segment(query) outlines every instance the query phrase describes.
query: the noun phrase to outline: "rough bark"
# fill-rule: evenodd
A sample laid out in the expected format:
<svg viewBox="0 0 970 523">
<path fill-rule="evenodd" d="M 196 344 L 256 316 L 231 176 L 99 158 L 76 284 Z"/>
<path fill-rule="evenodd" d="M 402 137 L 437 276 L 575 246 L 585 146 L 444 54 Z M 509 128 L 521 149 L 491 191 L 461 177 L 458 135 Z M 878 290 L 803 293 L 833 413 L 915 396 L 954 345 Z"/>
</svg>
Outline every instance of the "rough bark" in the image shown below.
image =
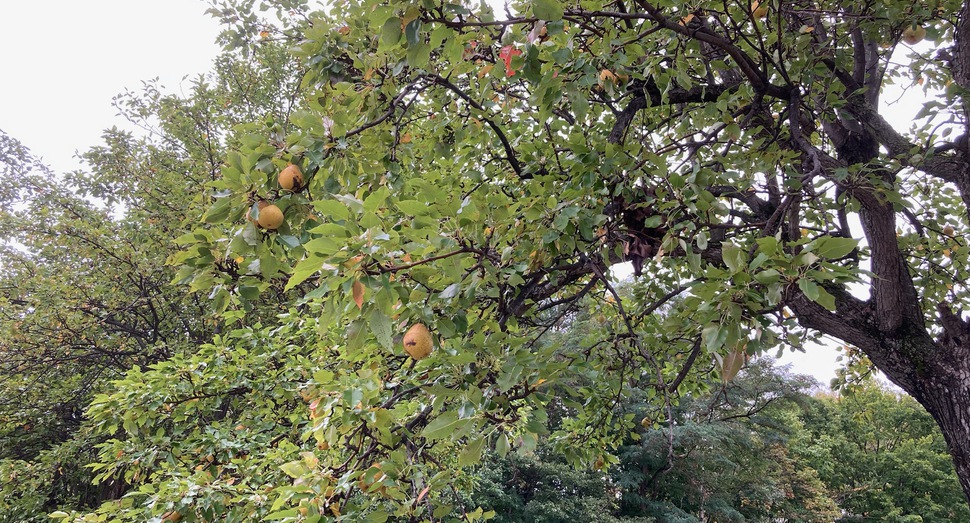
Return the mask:
<svg viewBox="0 0 970 523">
<path fill-rule="evenodd" d="M 955 115 L 964 127 L 963 136 L 952 143 L 931 146 L 914 142 L 893 128 L 878 111 L 878 97 L 886 65 L 881 62 L 878 42 L 868 39 L 859 27 L 851 28 L 852 70 L 843 70 L 834 59 L 825 58 L 830 40 L 820 23 L 816 42 L 820 59 L 849 95 L 845 105 L 827 113 L 825 99 L 802 99 L 804 90 L 795 84 L 773 85 L 757 66 L 757 61 L 711 29 L 686 27 L 667 17 L 646 0 L 637 3 L 645 13 L 637 16 L 652 20 L 658 29 L 666 29 L 723 51 L 758 95 L 787 102 L 791 150 L 802 153 L 802 183 L 823 177 L 861 204 L 858 213 L 870 257 L 868 299 L 859 298 L 840 285 L 825 286 L 836 299 L 835 313 L 806 298 L 794 285 L 785 300 L 803 326 L 842 340 L 859 348 L 888 378 L 920 402 L 938 423 L 946 440 L 964 493 L 970 502 L 970 323 L 962 317 L 967 312 L 942 305 L 935 311 L 922 310 L 928 304 L 914 282 L 911 265 L 897 238 L 897 210 L 886 197 L 886 192 L 900 189 L 894 173 L 882 166 L 898 163 L 955 186 L 966 208 L 970 209 L 970 105 L 965 101 L 962 115 Z M 711 188 L 712 193 L 740 200 L 751 210 L 749 222 L 763 224 L 763 235 L 772 235 L 781 227 L 796 234 L 799 229 L 799 197 L 762 201 L 754 194 L 743 198 L 730 187 Z M 960 10 L 950 66 L 955 83 L 970 90 L 970 0 Z M 663 102 L 648 82 L 639 86 L 625 108 L 619 112 L 608 138 L 611 143 L 622 143 L 638 112 Z M 737 86 L 727 82 L 676 92 L 678 103 L 708 103 L 712 97 Z M 811 138 L 819 114 L 825 114 L 820 124 L 835 150 L 820 147 Z M 863 166 L 865 175 L 854 180 L 837 179 L 832 172 L 852 166 Z M 849 229 L 842 214 L 842 234 Z"/>
</svg>

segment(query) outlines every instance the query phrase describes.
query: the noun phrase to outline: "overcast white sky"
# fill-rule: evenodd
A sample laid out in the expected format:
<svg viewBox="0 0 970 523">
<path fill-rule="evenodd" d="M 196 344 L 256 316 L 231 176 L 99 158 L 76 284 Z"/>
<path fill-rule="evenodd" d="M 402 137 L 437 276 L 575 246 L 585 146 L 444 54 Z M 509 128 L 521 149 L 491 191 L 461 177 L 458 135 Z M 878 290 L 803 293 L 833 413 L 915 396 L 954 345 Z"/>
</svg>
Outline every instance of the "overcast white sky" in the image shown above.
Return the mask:
<svg viewBox="0 0 970 523">
<path fill-rule="evenodd" d="M 181 92 L 188 83 L 184 78 L 204 73 L 219 51 L 214 41 L 220 28 L 213 18 L 203 12 L 209 5 L 203 0 L 39 0 L 29 1 L 1 0 L 0 18 L 3 22 L 4 42 L 0 47 L 0 66 L 3 72 L 0 82 L 0 128 L 26 145 L 58 173 L 81 168 L 74 154 L 99 143 L 102 130 L 113 125 L 125 126 L 111 104 L 112 97 L 127 89 L 138 90 L 143 81 L 158 77 L 169 92 Z M 787 354 L 782 361 L 794 363 L 794 372 L 812 374 L 826 386 L 834 374 L 836 350 L 821 347 L 806 354 Z M 896 122 L 903 122 L 918 109 L 918 104 L 899 104 L 890 111 Z"/>
<path fill-rule="evenodd" d="M 219 29 L 217 22 L 203 11 L 209 6 L 202 0 L 1 0 L 0 8 L 4 37 L 0 50 L 0 128 L 22 142 L 59 173 L 80 168 L 74 153 L 99 143 L 102 129 L 125 124 L 111 105 L 112 97 L 127 89 L 138 90 L 143 81 L 158 77 L 170 91 L 179 91 L 184 75 L 194 76 L 206 71 L 219 50 L 214 42 Z"/>
</svg>

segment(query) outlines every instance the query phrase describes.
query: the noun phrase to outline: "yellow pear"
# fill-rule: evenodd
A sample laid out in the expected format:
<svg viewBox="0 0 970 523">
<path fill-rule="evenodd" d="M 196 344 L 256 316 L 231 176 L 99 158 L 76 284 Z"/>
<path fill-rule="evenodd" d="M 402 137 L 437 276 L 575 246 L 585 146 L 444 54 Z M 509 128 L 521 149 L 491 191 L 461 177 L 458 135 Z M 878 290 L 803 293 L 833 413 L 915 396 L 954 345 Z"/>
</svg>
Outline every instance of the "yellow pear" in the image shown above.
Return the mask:
<svg viewBox="0 0 970 523">
<path fill-rule="evenodd" d="M 374 484 L 379 482 L 384 479 L 385 475 L 381 468 L 381 464 L 375 462 L 362 474 L 358 480 L 358 488 L 362 491 L 367 492 Z M 381 486 L 376 490 L 382 494 L 386 492 L 386 486 Z"/>
<path fill-rule="evenodd" d="M 403 345 L 405 350 L 413 359 L 418 360 L 424 359 L 432 352 L 433 344 L 433 340 L 430 332 L 424 324 L 418 323 L 410 328 L 403 337 Z"/>
<path fill-rule="evenodd" d="M 246 211 L 245 217 L 247 220 L 253 223 L 258 226 L 256 219 L 253 217 L 251 209 Z M 256 203 L 257 209 L 260 211 L 270 204 L 266 201 L 262 200 L 258 200 Z"/>
<path fill-rule="evenodd" d="M 766 17 L 768 13 L 768 6 L 759 5 L 759 1 L 755 1 L 751 6 L 752 14 L 755 19 L 762 19 Z"/>
<path fill-rule="evenodd" d="M 918 24 L 914 26 L 909 26 L 903 31 L 902 40 L 907 44 L 911 46 L 919 43 L 926 37 L 926 29 Z"/>
<path fill-rule="evenodd" d="M 259 210 L 257 221 L 257 225 L 262 228 L 269 230 L 275 230 L 283 223 L 284 219 L 282 211 L 275 205 L 269 204 Z"/>
<path fill-rule="evenodd" d="M 303 175 L 298 165 L 290 164 L 278 174 L 278 181 L 281 188 L 288 191 L 299 191 L 303 186 Z"/>
</svg>

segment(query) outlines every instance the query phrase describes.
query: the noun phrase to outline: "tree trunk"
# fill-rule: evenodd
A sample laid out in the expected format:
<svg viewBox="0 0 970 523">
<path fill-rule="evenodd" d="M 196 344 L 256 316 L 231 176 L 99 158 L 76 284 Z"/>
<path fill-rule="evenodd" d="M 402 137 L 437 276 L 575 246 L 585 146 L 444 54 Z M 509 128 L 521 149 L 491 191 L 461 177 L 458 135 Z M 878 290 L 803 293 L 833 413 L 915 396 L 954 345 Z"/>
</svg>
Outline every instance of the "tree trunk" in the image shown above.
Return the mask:
<svg viewBox="0 0 970 523">
<path fill-rule="evenodd" d="M 843 340 L 856 346 L 894 383 L 918 401 L 933 417 L 939 426 L 947 444 L 964 494 L 970 503 L 970 324 L 943 305 L 939 306 L 939 316 L 942 333 L 936 340 L 922 323 L 908 319 L 899 327 L 890 332 L 884 330 L 870 302 L 857 299 L 843 289 L 832 289 L 838 300 L 837 312 L 832 313 L 801 295 L 792 295 L 789 303 L 803 325 Z"/>
<path fill-rule="evenodd" d="M 940 427 L 948 446 L 957 474 L 966 497 L 970 502 L 970 326 L 944 306 L 940 306 L 940 312 L 944 333 L 940 340 L 934 344 L 924 372 L 917 372 L 915 386 L 905 390 L 921 403 L 934 418 Z"/>
<path fill-rule="evenodd" d="M 951 383 L 943 383 L 927 380 L 928 389 L 925 398 L 917 398 L 938 423 L 946 441 L 960 482 L 966 497 L 970 502 L 970 406 L 970 375 L 965 367 Z"/>
</svg>

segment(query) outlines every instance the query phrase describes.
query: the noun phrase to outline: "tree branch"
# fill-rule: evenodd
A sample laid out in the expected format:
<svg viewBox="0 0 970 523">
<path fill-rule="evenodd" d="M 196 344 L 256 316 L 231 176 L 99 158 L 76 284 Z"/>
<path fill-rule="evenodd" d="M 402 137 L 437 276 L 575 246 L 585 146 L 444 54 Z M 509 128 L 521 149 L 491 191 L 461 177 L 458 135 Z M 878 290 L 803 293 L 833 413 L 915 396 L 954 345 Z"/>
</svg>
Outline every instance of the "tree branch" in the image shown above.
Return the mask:
<svg viewBox="0 0 970 523">
<path fill-rule="evenodd" d="M 481 117 L 496 134 L 501 142 L 506 153 L 507 159 L 513 170 L 518 177 L 522 179 L 529 179 L 533 176 L 524 173 L 520 164 L 517 159 L 516 154 L 507 137 L 500 127 L 492 120 L 488 117 L 483 116 Z M 470 105 L 482 113 L 486 112 L 485 108 L 457 86 L 448 80 L 438 75 L 428 75 L 429 78 L 433 80 L 435 84 L 445 87 L 456 94 Z"/>
</svg>

